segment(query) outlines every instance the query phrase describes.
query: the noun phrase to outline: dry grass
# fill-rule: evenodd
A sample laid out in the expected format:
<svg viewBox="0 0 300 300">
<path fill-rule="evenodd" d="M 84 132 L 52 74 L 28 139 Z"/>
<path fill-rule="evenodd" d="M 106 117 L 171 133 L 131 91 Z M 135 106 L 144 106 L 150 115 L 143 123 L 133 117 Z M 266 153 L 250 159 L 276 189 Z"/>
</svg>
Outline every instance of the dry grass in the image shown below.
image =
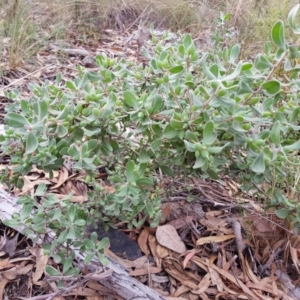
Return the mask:
<svg viewBox="0 0 300 300">
<path fill-rule="evenodd" d="M 231 14 L 231 20 L 228 26 L 236 29 L 239 33 L 239 38 L 244 50 L 243 57 L 252 56 L 263 47 L 264 43 L 269 39 L 271 27 L 278 18 L 285 20 L 290 7 L 300 0 L 291 0 L 178 0 L 114 0 L 112 5 L 112 0 L 0 0 L 0 5 L 2 20 L 0 24 L 0 36 L 10 38 L 9 61 L 11 67 L 17 66 L 28 60 L 47 39 L 64 39 L 71 36 L 81 39 L 85 37 L 93 38 L 96 42 L 105 28 L 119 29 L 124 32 L 140 24 L 147 26 L 152 23 L 155 28 L 168 29 L 173 31 L 191 32 L 195 38 L 208 38 L 214 31 L 215 23 L 220 11 Z"/>
</svg>

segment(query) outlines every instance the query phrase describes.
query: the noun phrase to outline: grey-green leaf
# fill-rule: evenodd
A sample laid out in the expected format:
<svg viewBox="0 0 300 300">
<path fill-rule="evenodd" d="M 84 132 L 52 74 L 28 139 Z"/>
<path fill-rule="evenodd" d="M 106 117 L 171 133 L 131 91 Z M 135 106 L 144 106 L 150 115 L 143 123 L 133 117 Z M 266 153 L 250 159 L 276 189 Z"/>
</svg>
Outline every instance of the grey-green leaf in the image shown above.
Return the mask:
<svg viewBox="0 0 300 300">
<path fill-rule="evenodd" d="M 126 177 L 128 182 L 132 182 L 134 177 L 134 169 L 135 165 L 133 161 L 129 161 L 126 165 Z"/>
<path fill-rule="evenodd" d="M 136 97 L 133 93 L 129 91 L 125 91 L 124 94 L 124 102 L 129 106 L 133 108 L 137 108 L 138 102 Z"/>
<path fill-rule="evenodd" d="M 271 62 L 263 55 L 262 54 L 258 54 L 255 60 L 255 67 L 260 70 L 265 70 L 271 68 L 273 66 Z"/>
<path fill-rule="evenodd" d="M 296 23 L 298 10 L 299 10 L 299 4 L 298 4 L 292 8 L 288 15 L 288 21 L 290 26 L 294 33 L 295 34 L 300 34 L 300 29 L 297 25 Z"/>
<path fill-rule="evenodd" d="M 30 154 L 34 152 L 37 149 L 38 145 L 38 141 L 36 137 L 36 135 L 35 135 L 32 132 L 28 133 L 28 134 L 26 138 L 26 152 L 24 153 L 29 154 Z"/>
<path fill-rule="evenodd" d="M 290 145 L 285 146 L 282 148 L 286 151 L 289 151 L 300 150 L 300 140 L 298 140 L 298 141 Z"/>
<path fill-rule="evenodd" d="M 280 144 L 280 133 L 281 125 L 279 121 L 276 121 L 272 127 L 270 134 L 270 138 L 273 143 L 277 146 L 281 145 Z"/>
<path fill-rule="evenodd" d="M 260 174 L 264 173 L 265 169 L 264 156 L 262 152 L 254 161 L 250 167 L 250 169 L 254 172 L 258 174 Z"/>
<path fill-rule="evenodd" d="M 236 44 L 232 46 L 230 50 L 229 61 L 232 63 L 234 63 L 238 57 L 239 55 L 240 50 L 240 46 Z"/>
<path fill-rule="evenodd" d="M 29 126 L 30 124 L 26 118 L 22 115 L 15 113 L 8 113 L 5 118 L 5 123 L 9 126 L 13 127 L 14 128 L 21 128 L 25 126 L 25 125 Z"/>
<path fill-rule="evenodd" d="M 48 106 L 46 101 L 44 100 L 42 100 L 38 102 L 38 115 L 39 121 L 42 121 L 47 114 L 48 110 Z"/>
<path fill-rule="evenodd" d="M 214 129 L 214 123 L 210 121 L 206 123 L 203 133 L 203 141 L 202 141 L 204 145 L 206 145 L 212 143 L 215 139 L 215 137 L 213 133 Z"/>
<path fill-rule="evenodd" d="M 153 186 L 153 180 L 151 178 L 141 177 L 143 178 L 138 178 L 140 179 L 136 180 L 136 184 L 139 185 L 149 186 Z"/>
<path fill-rule="evenodd" d="M 281 209 L 275 211 L 276 216 L 282 219 L 284 219 L 290 214 L 290 210 L 285 208 Z"/>
<path fill-rule="evenodd" d="M 98 251 L 99 250 L 103 249 L 108 246 L 109 242 L 109 238 L 108 237 L 104 237 L 100 242 L 98 245 L 97 249 L 98 247 Z"/>
<path fill-rule="evenodd" d="M 69 107 L 66 105 L 63 110 L 56 118 L 56 120 L 62 120 L 66 119 L 69 114 Z"/>
<path fill-rule="evenodd" d="M 61 276 L 61 273 L 56 270 L 56 269 L 51 266 L 46 266 L 45 270 L 47 274 L 49 274 L 51 276 Z"/>
</svg>

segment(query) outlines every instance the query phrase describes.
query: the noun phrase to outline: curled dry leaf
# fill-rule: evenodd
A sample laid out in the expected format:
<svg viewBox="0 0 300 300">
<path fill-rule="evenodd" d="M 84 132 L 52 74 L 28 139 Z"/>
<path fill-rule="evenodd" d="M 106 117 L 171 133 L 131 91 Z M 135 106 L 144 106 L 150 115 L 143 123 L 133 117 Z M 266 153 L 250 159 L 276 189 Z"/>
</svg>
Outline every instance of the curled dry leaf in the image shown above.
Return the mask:
<svg viewBox="0 0 300 300">
<path fill-rule="evenodd" d="M 183 262 L 183 268 L 186 268 L 187 264 L 192 257 L 197 253 L 195 250 L 192 250 L 192 252 L 188 253 L 185 258 Z"/>
<path fill-rule="evenodd" d="M 166 225 L 162 226 L 158 226 L 156 233 L 156 238 L 158 242 L 159 243 L 163 246 L 173 251 L 178 253 L 182 253 L 186 251 L 186 248 L 184 243 L 183 243 L 176 230 L 172 225 Z"/>
<path fill-rule="evenodd" d="M 151 255 L 150 254 L 150 251 L 148 245 L 148 240 L 149 234 L 148 230 L 144 229 L 139 236 L 138 240 L 137 241 L 139 245 L 139 246 L 144 254 L 147 256 Z"/>
</svg>

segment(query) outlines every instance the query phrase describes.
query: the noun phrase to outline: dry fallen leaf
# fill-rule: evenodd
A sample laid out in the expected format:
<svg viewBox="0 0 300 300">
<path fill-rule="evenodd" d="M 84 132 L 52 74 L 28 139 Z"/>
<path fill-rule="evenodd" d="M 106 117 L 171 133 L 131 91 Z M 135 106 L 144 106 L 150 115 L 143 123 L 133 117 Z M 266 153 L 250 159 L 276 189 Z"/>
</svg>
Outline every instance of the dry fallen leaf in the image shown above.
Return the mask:
<svg viewBox="0 0 300 300">
<path fill-rule="evenodd" d="M 144 275 L 160 273 L 162 270 L 161 268 L 153 267 L 149 267 L 147 268 L 143 268 L 134 270 L 129 272 L 130 276 L 140 276 Z"/>
<path fill-rule="evenodd" d="M 37 282 L 41 277 L 43 274 L 48 261 L 48 256 L 44 254 L 43 250 L 39 248 L 37 252 L 36 259 L 36 268 L 34 273 L 33 274 L 32 278 L 33 284 L 41 284 Z"/>
<path fill-rule="evenodd" d="M 175 229 L 179 229 L 186 226 L 190 224 L 194 218 L 192 217 L 194 216 L 188 216 L 180 218 L 170 221 L 168 224 L 173 226 Z"/>
<path fill-rule="evenodd" d="M 17 245 L 19 233 L 15 234 L 16 235 L 12 238 L 8 239 L 6 235 L 6 233 L 4 233 L 5 244 L 3 245 L 2 250 L 10 256 L 10 257 L 14 255 Z"/>
<path fill-rule="evenodd" d="M 6 284 L 10 281 L 5 278 L 1 278 L 0 283 L 0 300 L 2 300 L 4 298 L 3 295 Z"/>
<path fill-rule="evenodd" d="M 176 230 L 172 225 L 164 225 L 162 226 L 158 226 L 156 233 L 156 238 L 158 242 L 158 243 L 171 250 L 177 253 L 182 253 L 186 251 L 186 248 L 184 243 L 183 243 Z"/>
<path fill-rule="evenodd" d="M 208 243 L 216 242 L 214 243 L 216 243 L 225 241 L 231 239 L 235 238 L 235 235 L 226 235 L 222 236 L 211 236 L 198 239 L 196 243 L 197 246 L 202 245 Z"/>
<path fill-rule="evenodd" d="M 148 242 L 149 232 L 148 230 L 144 229 L 139 236 L 137 241 L 138 243 L 140 248 L 145 255 L 148 256 L 150 255 L 150 251 L 148 246 Z"/>
<path fill-rule="evenodd" d="M 187 264 L 192 257 L 197 253 L 196 250 L 192 250 L 191 252 L 187 254 L 183 262 L 183 268 L 186 268 Z"/>
<path fill-rule="evenodd" d="M 33 268 L 33 264 L 28 264 L 27 266 L 23 267 L 17 266 L 6 271 L 0 273 L 3 277 L 9 280 L 13 280 L 17 278 L 19 275 L 23 275 L 29 272 Z"/>
</svg>

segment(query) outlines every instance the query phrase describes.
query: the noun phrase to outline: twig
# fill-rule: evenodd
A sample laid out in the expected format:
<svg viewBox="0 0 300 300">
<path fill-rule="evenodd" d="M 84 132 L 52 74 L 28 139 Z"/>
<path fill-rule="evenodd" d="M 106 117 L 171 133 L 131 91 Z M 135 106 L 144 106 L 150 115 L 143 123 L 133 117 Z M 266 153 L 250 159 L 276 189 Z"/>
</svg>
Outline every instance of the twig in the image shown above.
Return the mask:
<svg viewBox="0 0 300 300">
<path fill-rule="evenodd" d="M 74 289 L 78 287 L 91 280 L 96 281 L 105 279 L 112 275 L 112 270 L 108 270 L 104 272 L 99 274 L 88 274 L 82 277 L 81 278 L 77 283 L 67 287 L 63 288 L 56 292 L 49 294 L 37 296 L 29 298 L 25 298 L 28 300 L 51 300 L 58 296 L 60 296 L 70 292 Z M 73 278 L 64 276 L 51 276 L 50 278 L 54 280 L 74 280 L 74 276 Z M 21 299 L 26 299 L 22 297 Z"/>
</svg>

